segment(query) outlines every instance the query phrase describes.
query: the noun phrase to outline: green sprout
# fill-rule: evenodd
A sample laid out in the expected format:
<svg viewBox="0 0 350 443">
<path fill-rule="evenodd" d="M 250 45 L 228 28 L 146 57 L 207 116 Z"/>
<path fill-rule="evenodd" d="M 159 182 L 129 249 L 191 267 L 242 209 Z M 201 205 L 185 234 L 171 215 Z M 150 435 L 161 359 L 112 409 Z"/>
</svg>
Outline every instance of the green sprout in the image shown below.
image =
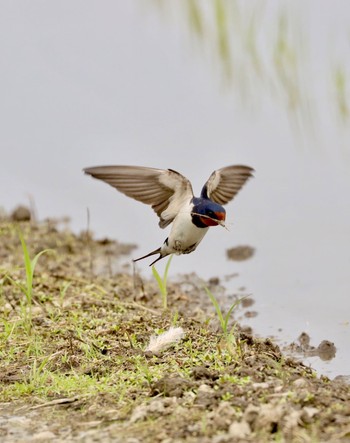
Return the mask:
<svg viewBox="0 0 350 443">
<path fill-rule="evenodd" d="M 29 335 L 31 334 L 32 322 L 33 289 L 33 284 L 34 274 L 35 268 L 39 259 L 42 254 L 53 250 L 47 249 L 41 251 L 31 260 L 28 250 L 27 245 L 25 241 L 22 233 L 19 228 L 18 232 L 22 247 L 23 254 L 25 267 L 26 279 L 25 285 L 16 281 L 7 275 L 7 279 L 11 281 L 14 285 L 18 287 L 25 296 L 24 303 L 22 304 L 23 308 L 23 312 L 24 322 L 27 331 Z"/>
<path fill-rule="evenodd" d="M 168 273 L 172 259 L 173 255 L 170 255 L 170 256 L 165 267 L 165 268 L 163 276 L 162 278 L 160 275 L 153 264 L 152 268 L 152 272 L 158 284 L 162 297 L 163 309 L 166 310 L 167 308 L 167 294 L 168 296 L 167 289 L 167 279 Z"/>
<path fill-rule="evenodd" d="M 229 320 L 232 313 L 242 301 L 246 296 L 240 297 L 242 298 L 236 300 L 230 307 L 226 314 L 224 315 L 216 298 L 212 292 L 204 285 L 204 288 L 208 295 L 214 307 L 224 336 L 227 340 L 231 342 L 233 337 L 233 332 L 235 325 L 229 330 L 228 327 Z"/>
<path fill-rule="evenodd" d="M 60 290 L 59 303 L 62 310 L 63 307 L 64 299 L 67 291 L 68 289 L 72 284 L 72 282 L 65 282 Z"/>
</svg>

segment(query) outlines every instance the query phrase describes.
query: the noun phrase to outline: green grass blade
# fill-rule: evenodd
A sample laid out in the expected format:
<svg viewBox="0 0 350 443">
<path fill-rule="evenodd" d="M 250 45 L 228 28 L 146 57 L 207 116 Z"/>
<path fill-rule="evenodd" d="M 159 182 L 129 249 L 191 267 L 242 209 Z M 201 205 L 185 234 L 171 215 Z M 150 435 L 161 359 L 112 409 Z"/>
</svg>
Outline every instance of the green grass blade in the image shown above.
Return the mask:
<svg viewBox="0 0 350 443">
<path fill-rule="evenodd" d="M 41 255 L 43 255 L 45 253 L 54 251 L 51 249 L 46 249 L 41 251 L 33 258 L 32 262 L 31 260 L 31 265 L 32 279 L 34 274 L 34 273 L 37 262 Z"/>
<path fill-rule="evenodd" d="M 160 275 L 156 269 L 154 265 L 152 267 L 152 271 L 153 275 L 155 278 L 158 284 L 160 290 L 163 296 L 164 292 L 163 281 Z"/>
<path fill-rule="evenodd" d="M 21 230 L 19 228 L 18 232 L 22 247 L 24 259 L 26 276 L 27 291 L 26 296 L 28 301 L 30 300 L 32 291 L 32 284 L 33 278 L 32 265 L 29 254 L 28 249 Z"/>
<path fill-rule="evenodd" d="M 18 234 L 21 242 L 24 260 L 25 269 L 26 277 L 26 281 L 25 285 L 15 282 L 11 277 L 6 277 L 13 283 L 23 292 L 25 296 L 26 304 L 23 304 L 23 316 L 27 331 L 29 335 L 31 334 L 32 322 L 32 306 L 33 284 L 34 272 L 39 258 L 45 253 L 51 251 L 49 248 L 39 252 L 31 261 L 29 253 L 28 248 L 20 228 L 18 228 Z"/>
<path fill-rule="evenodd" d="M 154 265 L 152 267 L 152 272 L 157 282 L 159 289 L 161 293 L 162 299 L 163 309 L 167 309 L 167 295 L 166 286 L 164 286 L 163 280 L 160 275 L 156 269 Z"/>
<path fill-rule="evenodd" d="M 63 301 L 65 297 L 67 291 L 72 284 L 72 282 L 65 282 L 60 290 L 60 297 L 59 297 L 61 308 L 63 305 Z"/>
<path fill-rule="evenodd" d="M 204 287 L 204 288 L 208 295 L 216 311 L 221 327 L 224 333 L 226 333 L 225 326 L 225 322 L 222 313 L 221 309 L 217 300 L 210 290 L 205 286 Z"/>
<path fill-rule="evenodd" d="M 28 302 L 31 302 L 32 291 L 33 287 L 33 280 L 35 268 L 39 258 L 45 253 L 53 251 L 49 248 L 39 252 L 31 261 L 28 249 L 21 230 L 19 228 L 18 232 L 22 247 L 24 259 L 26 276 L 26 282 L 27 290 L 26 295 Z"/>
<path fill-rule="evenodd" d="M 167 279 L 168 274 L 170 266 L 173 256 L 174 255 L 170 255 L 170 256 L 167 262 L 164 273 L 163 280 L 164 287 L 166 287 Z"/>
<path fill-rule="evenodd" d="M 242 301 L 244 299 L 248 296 L 246 295 L 238 299 L 233 303 L 228 311 L 225 316 L 224 321 L 225 325 L 225 329 L 227 332 L 228 323 L 230 316 L 233 311 Z"/>
<path fill-rule="evenodd" d="M 171 261 L 172 260 L 172 256 L 171 254 L 167 262 L 164 272 L 163 277 L 160 276 L 160 275 L 153 264 L 152 269 L 152 271 L 153 275 L 157 282 L 162 296 L 163 306 L 164 309 L 167 309 L 167 279 Z"/>
</svg>

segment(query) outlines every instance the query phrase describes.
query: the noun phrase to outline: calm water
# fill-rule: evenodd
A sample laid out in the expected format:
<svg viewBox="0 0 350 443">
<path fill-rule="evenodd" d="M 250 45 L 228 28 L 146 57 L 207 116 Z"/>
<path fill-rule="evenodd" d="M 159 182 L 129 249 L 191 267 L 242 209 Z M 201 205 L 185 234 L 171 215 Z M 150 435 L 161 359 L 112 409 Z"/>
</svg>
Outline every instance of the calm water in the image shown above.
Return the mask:
<svg viewBox="0 0 350 443">
<path fill-rule="evenodd" d="M 48 3 L 8 2 L 2 5 L 0 50 L 3 55 L 0 60 L 2 74 L 0 112 L 1 187 L 0 204 L 9 210 L 19 203 L 27 203 L 29 195 L 33 197 L 40 217 L 70 215 L 74 230 L 86 228 L 86 207 L 90 209 L 92 228 L 96 234 L 138 244 L 138 255 L 159 247 L 168 234 L 157 227 L 157 219 L 151 209 L 82 174 L 83 167 L 101 164 L 133 164 L 176 169 L 190 178 L 197 194 L 213 169 L 238 162 L 256 168 L 255 177 L 227 208 L 230 231 L 213 227 L 195 253 L 173 259 L 171 271 L 173 276 L 180 272 L 195 272 L 204 278 L 240 273 L 228 283 L 228 294 L 243 286 L 253 296 L 258 317 L 246 321 L 261 335 L 277 335 L 282 342 L 291 343 L 303 331 L 309 332 L 314 346 L 324 339 L 334 342 L 338 349 L 335 360 L 325 363 L 316 358 L 307 361 L 326 375 L 350 374 L 349 336 L 350 304 L 350 184 L 349 125 L 337 119 L 334 92 L 327 82 L 338 61 L 349 71 L 349 40 L 343 40 L 350 19 L 350 5 L 345 2 L 324 3 L 322 9 L 314 0 L 302 14 L 304 62 L 305 82 L 303 86 L 310 96 L 308 111 L 288 113 L 283 94 L 267 81 L 248 84 L 224 75 L 219 56 L 214 62 L 206 43 L 196 38 L 181 8 L 175 12 L 151 2 L 147 8 L 136 1 L 99 3 L 85 1 Z M 252 260 L 239 263 L 226 260 L 225 249 L 245 243 L 257 249 Z M 263 43 L 259 49 L 268 67 L 269 57 Z M 138 266 L 146 277 L 151 274 L 145 261 Z M 297 18 L 301 3 L 296 1 L 292 16 Z M 274 23 L 274 12 L 269 10 L 266 19 Z"/>
</svg>

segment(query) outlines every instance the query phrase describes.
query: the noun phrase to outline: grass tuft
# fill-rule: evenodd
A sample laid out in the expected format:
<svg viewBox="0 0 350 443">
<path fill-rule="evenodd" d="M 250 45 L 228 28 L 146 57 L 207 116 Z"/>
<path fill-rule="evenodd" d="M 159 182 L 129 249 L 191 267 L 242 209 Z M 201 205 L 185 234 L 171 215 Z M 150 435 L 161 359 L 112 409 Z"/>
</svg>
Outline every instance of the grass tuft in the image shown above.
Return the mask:
<svg viewBox="0 0 350 443">
<path fill-rule="evenodd" d="M 233 332 L 235 327 L 235 323 L 229 331 L 228 324 L 229 320 L 233 311 L 237 308 L 244 298 L 248 297 L 245 296 L 235 301 L 230 307 L 226 314 L 224 315 L 218 301 L 214 295 L 209 289 L 206 285 L 204 288 L 208 295 L 214 307 L 225 339 L 232 344 L 234 340 Z"/>
<path fill-rule="evenodd" d="M 32 316 L 33 294 L 33 286 L 34 274 L 37 263 L 39 259 L 43 254 L 48 252 L 52 252 L 51 248 L 40 251 L 32 260 L 30 257 L 27 245 L 23 236 L 22 231 L 18 228 L 18 234 L 21 242 L 23 254 L 25 268 L 26 280 L 24 284 L 15 280 L 7 274 L 6 278 L 17 287 L 18 287 L 25 297 L 24 299 L 24 303 L 21 304 L 22 308 L 22 317 L 25 329 L 29 336 L 31 335 L 32 325 Z"/>
<path fill-rule="evenodd" d="M 163 308 L 165 311 L 167 308 L 167 294 L 168 296 L 167 287 L 167 279 L 169 270 L 173 255 L 170 255 L 170 256 L 167 262 L 164 272 L 163 277 L 160 276 L 160 275 L 153 264 L 152 268 L 152 272 L 154 277 L 157 282 L 160 291 L 162 296 L 162 300 Z"/>
</svg>

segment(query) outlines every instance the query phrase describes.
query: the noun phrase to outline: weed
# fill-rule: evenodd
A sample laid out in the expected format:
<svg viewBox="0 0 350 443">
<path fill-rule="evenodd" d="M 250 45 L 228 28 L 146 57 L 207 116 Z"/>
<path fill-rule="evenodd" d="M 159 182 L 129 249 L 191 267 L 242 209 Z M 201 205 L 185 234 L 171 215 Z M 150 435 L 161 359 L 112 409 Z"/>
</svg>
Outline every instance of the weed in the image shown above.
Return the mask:
<svg viewBox="0 0 350 443">
<path fill-rule="evenodd" d="M 225 401 L 229 401 L 231 398 L 232 400 L 233 394 L 230 392 L 226 392 L 221 396 L 221 400 Z"/>
<path fill-rule="evenodd" d="M 43 378 L 47 379 L 48 375 L 45 370 L 45 366 L 47 365 L 49 358 L 50 357 L 47 357 L 43 359 L 43 360 L 39 365 L 37 359 L 35 359 L 31 368 L 29 376 L 29 382 L 34 388 L 43 384 Z"/>
<path fill-rule="evenodd" d="M 60 290 L 59 304 L 61 309 L 63 308 L 63 304 L 66 293 L 69 287 L 71 286 L 72 282 L 65 282 Z"/>
<path fill-rule="evenodd" d="M 11 337 L 17 326 L 17 322 L 13 322 L 2 319 L 3 325 L 3 330 L 2 337 L 4 341 L 6 341 L 10 340 Z"/>
<path fill-rule="evenodd" d="M 234 332 L 235 324 L 229 331 L 228 326 L 229 319 L 232 313 L 242 301 L 246 296 L 236 300 L 230 307 L 227 313 L 224 315 L 216 298 L 212 292 L 205 286 L 204 288 L 208 295 L 214 307 L 217 314 L 224 337 L 231 345 L 234 341 L 233 330 Z"/>
<path fill-rule="evenodd" d="M 172 256 L 171 254 L 167 262 L 164 272 L 163 277 L 160 276 L 160 275 L 153 264 L 152 268 L 152 272 L 158 284 L 160 292 L 161 292 L 162 298 L 163 309 L 166 310 L 167 308 L 167 294 L 168 296 L 167 289 L 167 279 L 169 268 L 172 260 Z"/>
<path fill-rule="evenodd" d="M 172 319 L 171 324 L 174 328 L 175 327 L 178 321 L 179 317 L 178 309 L 177 311 L 176 309 Z"/>
<path fill-rule="evenodd" d="M 35 358 L 40 357 L 45 354 L 45 346 L 43 337 L 42 337 L 38 335 L 34 334 L 30 340 L 28 342 L 26 348 L 26 354 L 28 357 L 32 356 L 37 357 Z"/>
<path fill-rule="evenodd" d="M 140 362 L 137 368 L 138 372 L 140 372 L 144 378 L 148 386 L 152 386 L 151 385 L 153 381 L 154 377 L 151 370 L 149 366 Z"/>
<path fill-rule="evenodd" d="M 18 234 L 21 242 L 24 260 L 25 269 L 26 275 L 26 283 L 24 284 L 16 281 L 7 275 L 6 278 L 12 283 L 20 289 L 25 296 L 24 303 L 22 303 L 22 313 L 23 321 L 26 331 L 30 336 L 32 327 L 32 316 L 33 294 L 33 284 L 34 274 L 35 268 L 39 259 L 42 254 L 53 250 L 47 249 L 40 251 L 31 261 L 27 246 L 22 233 L 20 229 L 18 229 Z"/>
</svg>

